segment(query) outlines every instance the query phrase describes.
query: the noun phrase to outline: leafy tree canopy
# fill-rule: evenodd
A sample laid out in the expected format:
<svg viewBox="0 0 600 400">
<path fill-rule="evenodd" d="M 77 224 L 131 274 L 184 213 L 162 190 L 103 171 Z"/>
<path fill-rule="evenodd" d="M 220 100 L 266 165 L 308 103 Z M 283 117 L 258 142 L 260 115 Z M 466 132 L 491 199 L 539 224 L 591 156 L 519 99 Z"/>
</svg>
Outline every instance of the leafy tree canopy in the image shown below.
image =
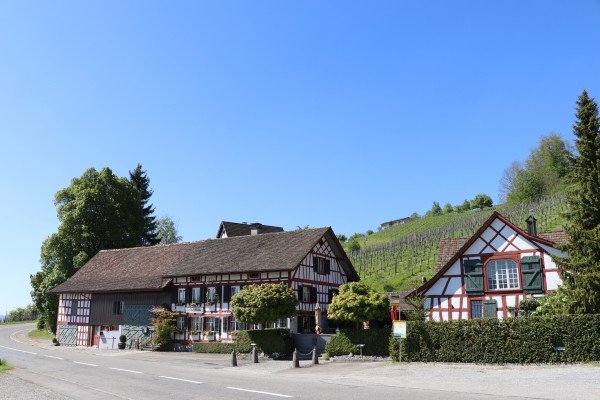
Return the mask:
<svg viewBox="0 0 600 400">
<path fill-rule="evenodd" d="M 493 201 L 490 196 L 489 196 L 485 194 L 477 194 L 471 202 L 471 209 L 481 209 L 488 208 L 493 206 Z"/>
<path fill-rule="evenodd" d="M 31 276 L 32 298 L 42 317 L 48 324 L 50 329 L 55 331 L 57 303 L 56 296 L 49 295 L 48 291 L 71 276 L 100 250 L 105 249 L 132 247 L 141 245 L 144 226 L 141 210 L 139 206 L 140 195 L 138 189 L 126 179 L 115 176 L 109 168 L 105 168 L 100 171 L 90 168 L 80 177 L 72 180 L 70 186 L 57 192 L 55 198 L 55 203 L 60 224 L 57 232 L 48 237 L 42 245 L 40 260 L 42 270 Z"/>
<path fill-rule="evenodd" d="M 332 302 L 329 306 L 327 314 L 329 319 L 344 321 L 351 321 L 357 323 L 385 319 L 388 313 L 390 305 L 388 296 L 384 293 L 376 292 L 363 282 L 351 282 L 340 286 L 339 290 L 339 294 L 333 297 Z"/>
<path fill-rule="evenodd" d="M 258 324 L 263 323 L 274 322 L 280 319 L 294 316 L 296 312 L 297 301 L 296 292 L 292 289 L 283 284 L 263 284 L 261 285 L 252 285 L 244 287 L 241 291 L 232 297 L 231 302 L 232 311 L 235 319 L 242 322 Z"/>
<path fill-rule="evenodd" d="M 157 233 L 157 237 L 160 241 L 161 244 L 169 244 L 178 243 L 182 240 L 182 236 L 179 235 L 176 223 L 174 222 L 172 218 L 168 216 L 165 216 L 160 218 L 157 222 L 157 227 L 156 229 Z"/>
<path fill-rule="evenodd" d="M 500 182 L 500 198 L 510 203 L 532 202 L 565 190 L 572 167 L 574 154 L 571 145 L 559 135 L 554 132 L 541 138 L 537 147 L 532 150 L 524 165 L 515 160 L 504 172 Z"/>
</svg>

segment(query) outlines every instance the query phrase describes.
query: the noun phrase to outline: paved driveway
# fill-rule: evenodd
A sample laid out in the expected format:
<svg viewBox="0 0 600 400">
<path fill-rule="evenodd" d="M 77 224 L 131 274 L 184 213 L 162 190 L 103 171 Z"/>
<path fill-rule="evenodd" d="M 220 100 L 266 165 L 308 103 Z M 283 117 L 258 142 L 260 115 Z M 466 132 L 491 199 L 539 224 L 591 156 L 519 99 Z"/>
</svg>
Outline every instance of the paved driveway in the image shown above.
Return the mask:
<svg viewBox="0 0 600 400">
<path fill-rule="evenodd" d="M 0 376 L 6 386 L 14 387 L 14 380 L 40 390 L 27 398 L 48 398 L 50 393 L 77 399 L 215 399 L 266 399 L 270 398 L 329 399 L 478 399 L 600 399 L 600 367 L 596 365 L 558 366 L 489 366 L 433 364 L 345 363 L 331 363 L 312 367 L 305 363 L 301 369 L 291 369 L 288 361 L 269 361 L 254 365 L 242 360 L 237 368 L 230 367 L 228 356 L 185 353 L 155 353 L 132 351 L 108 351 L 55 347 L 26 338 L 26 333 L 33 325 L 0 326 L 0 356 L 16 366 L 7 378 Z"/>
</svg>

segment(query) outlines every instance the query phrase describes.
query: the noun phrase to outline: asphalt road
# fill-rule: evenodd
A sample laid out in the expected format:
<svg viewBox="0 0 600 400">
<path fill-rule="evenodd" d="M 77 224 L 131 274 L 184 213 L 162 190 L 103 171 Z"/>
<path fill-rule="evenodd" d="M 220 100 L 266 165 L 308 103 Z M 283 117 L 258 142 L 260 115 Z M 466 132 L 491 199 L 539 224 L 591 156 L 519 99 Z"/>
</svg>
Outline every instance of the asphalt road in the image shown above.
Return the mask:
<svg viewBox="0 0 600 400">
<path fill-rule="evenodd" d="M 492 394 L 475 390 L 467 391 L 448 385 L 433 387 L 404 387 L 400 384 L 403 372 L 397 369 L 397 376 L 389 377 L 394 370 L 382 370 L 382 374 L 357 374 L 356 366 L 339 363 L 291 369 L 289 362 L 270 361 L 255 365 L 242 361 L 237 368 L 229 367 L 227 358 L 220 355 L 204 355 L 188 353 L 157 353 L 133 351 L 99 351 L 95 349 L 82 349 L 41 346 L 26 339 L 26 331 L 33 329 L 33 324 L 0 326 L 0 356 L 15 367 L 8 375 L 43 388 L 43 393 L 29 398 L 49 398 L 48 393 L 78 399 L 178 399 L 242 399 L 246 400 L 284 398 L 311 399 L 416 399 L 492 399 L 541 398 L 545 396 L 507 396 L 501 391 Z M 359 368 L 367 369 L 378 368 L 374 363 L 372 367 L 362 364 Z"/>
</svg>

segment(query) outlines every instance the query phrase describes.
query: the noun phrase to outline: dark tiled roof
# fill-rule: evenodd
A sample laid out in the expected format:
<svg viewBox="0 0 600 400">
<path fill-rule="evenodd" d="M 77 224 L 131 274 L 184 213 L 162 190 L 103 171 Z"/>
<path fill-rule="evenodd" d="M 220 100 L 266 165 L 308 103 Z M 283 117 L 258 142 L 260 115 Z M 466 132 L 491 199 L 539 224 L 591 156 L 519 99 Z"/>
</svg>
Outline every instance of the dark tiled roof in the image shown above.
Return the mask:
<svg viewBox="0 0 600 400">
<path fill-rule="evenodd" d="M 436 270 L 438 270 L 445 266 L 448 261 L 455 255 L 468 240 L 468 238 L 442 238 L 439 243 L 438 252 L 438 259 L 436 267 Z"/>
<path fill-rule="evenodd" d="M 202 242 L 185 243 L 100 251 L 69 279 L 51 291 L 55 293 L 78 291 L 89 292 L 93 291 L 98 292 L 110 291 L 161 290 L 170 280 L 164 278 L 189 252 L 200 246 Z"/>
<path fill-rule="evenodd" d="M 564 245 L 568 243 L 568 236 L 566 232 L 564 231 L 557 231 L 553 232 L 549 232 L 539 233 L 538 236 L 544 239 L 549 240 L 559 245 Z"/>
<path fill-rule="evenodd" d="M 231 237 L 244 236 L 251 235 L 251 230 L 254 228 L 258 229 L 260 234 L 269 233 L 282 232 L 284 231 L 282 227 L 264 225 L 260 223 L 253 223 L 251 224 L 222 221 L 219 231 L 218 236 L 222 235 L 223 229 L 226 233 L 227 237 Z"/>
<path fill-rule="evenodd" d="M 184 260 L 172 270 L 172 276 L 178 276 L 211 273 L 279 270 L 294 269 L 303 258 L 330 228 L 315 228 L 294 231 L 232 237 L 204 241 L 196 248 L 187 254 Z"/>
<path fill-rule="evenodd" d="M 173 276 L 194 275 L 217 273 L 280 270 L 290 270 L 296 267 L 320 239 L 325 236 L 341 261 L 351 279 L 357 280 L 358 276 L 346 256 L 330 228 L 318 228 L 294 231 L 218 239 L 169 245 L 101 251 L 95 256 L 67 281 L 53 289 L 52 293 L 73 292 L 98 292 L 152 290 L 159 290 L 165 287 Z"/>
</svg>

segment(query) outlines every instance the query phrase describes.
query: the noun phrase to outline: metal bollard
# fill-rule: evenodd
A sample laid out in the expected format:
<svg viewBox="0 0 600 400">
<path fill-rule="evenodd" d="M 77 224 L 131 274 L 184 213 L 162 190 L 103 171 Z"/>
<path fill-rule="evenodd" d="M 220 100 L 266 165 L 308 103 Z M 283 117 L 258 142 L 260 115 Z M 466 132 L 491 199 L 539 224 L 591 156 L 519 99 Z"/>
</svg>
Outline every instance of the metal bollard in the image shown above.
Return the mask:
<svg viewBox="0 0 600 400">
<path fill-rule="evenodd" d="M 292 368 L 298 368 L 300 367 L 297 352 L 296 348 L 293 353 Z"/>
<path fill-rule="evenodd" d="M 253 346 L 252 353 L 252 357 L 253 363 L 258 363 L 258 355 L 257 351 L 256 346 Z"/>
<path fill-rule="evenodd" d="M 317 348 L 315 347 L 317 346 L 313 347 L 312 356 L 312 363 L 313 365 L 317 365 L 318 363 Z"/>
<path fill-rule="evenodd" d="M 231 354 L 231 365 L 232 367 L 236 367 L 237 365 L 237 358 L 235 350 L 233 350 Z"/>
</svg>

